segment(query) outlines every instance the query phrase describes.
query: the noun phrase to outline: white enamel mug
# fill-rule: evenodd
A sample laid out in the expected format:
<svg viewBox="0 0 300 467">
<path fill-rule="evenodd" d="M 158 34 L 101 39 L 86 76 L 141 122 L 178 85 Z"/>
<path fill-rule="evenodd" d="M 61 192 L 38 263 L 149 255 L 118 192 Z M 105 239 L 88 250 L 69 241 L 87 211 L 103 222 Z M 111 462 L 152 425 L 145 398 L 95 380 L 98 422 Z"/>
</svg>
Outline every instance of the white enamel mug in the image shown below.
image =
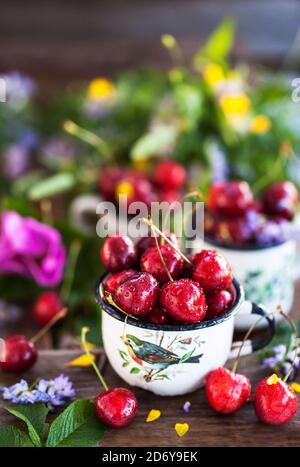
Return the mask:
<svg viewBox="0 0 300 467">
<path fill-rule="evenodd" d="M 283 242 L 274 246 L 257 246 L 229 247 L 220 244 L 210 239 L 194 246 L 193 251 L 197 252 L 203 249 L 216 249 L 225 256 L 232 268 L 236 277 L 243 286 L 245 293 L 246 300 L 263 305 L 268 309 L 275 312 L 278 305 L 281 305 L 286 313 L 290 312 L 293 303 L 294 293 L 294 281 L 299 272 L 296 269 L 296 254 L 297 244 L 295 240 L 291 240 Z M 235 317 L 235 328 L 238 330 L 247 330 L 255 321 L 255 317 L 242 312 Z M 260 327 L 264 327 L 265 323 L 261 323 Z M 276 318 L 280 320 L 280 315 Z"/>
<path fill-rule="evenodd" d="M 188 325 L 168 325 L 162 326 L 144 322 L 129 317 L 125 324 L 125 315 L 103 300 L 101 283 L 106 275 L 100 278 L 96 288 L 96 298 L 102 310 L 102 328 L 104 348 L 108 359 L 115 372 L 127 383 L 132 386 L 136 386 L 162 396 L 174 396 L 189 393 L 201 387 L 205 382 L 205 378 L 211 370 L 224 365 L 227 360 L 235 356 L 242 342 L 232 342 L 234 327 L 234 318 L 241 308 L 244 302 L 244 291 L 235 278 L 231 289 L 235 298 L 234 304 L 229 311 L 219 318 Z M 261 336 L 245 342 L 242 355 L 249 354 L 266 346 L 271 340 L 275 332 L 275 320 L 268 315 L 268 311 L 264 307 L 252 304 L 247 311 L 252 314 L 263 316 L 267 320 L 268 326 Z"/>
</svg>

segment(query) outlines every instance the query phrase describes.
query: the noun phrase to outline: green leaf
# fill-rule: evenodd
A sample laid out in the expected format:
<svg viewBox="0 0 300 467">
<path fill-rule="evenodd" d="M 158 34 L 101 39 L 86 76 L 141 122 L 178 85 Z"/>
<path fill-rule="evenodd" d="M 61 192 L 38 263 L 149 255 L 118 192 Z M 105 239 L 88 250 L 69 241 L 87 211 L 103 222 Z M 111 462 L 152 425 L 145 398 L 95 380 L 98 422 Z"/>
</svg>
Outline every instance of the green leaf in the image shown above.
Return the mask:
<svg viewBox="0 0 300 467">
<path fill-rule="evenodd" d="M 126 367 L 130 365 L 130 362 L 128 361 L 124 361 L 122 365 L 122 367 Z"/>
<path fill-rule="evenodd" d="M 159 128 L 145 134 L 138 139 L 133 146 L 131 150 L 131 156 L 132 160 L 137 161 L 141 161 L 151 156 L 154 156 L 159 153 L 165 148 L 170 146 L 174 144 L 177 136 L 177 130 L 173 127 L 163 126 Z"/>
<path fill-rule="evenodd" d="M 94 405 L 90 401 L 84 400 L 77 400 L 70 405 L 63 413 L 59 415 L 51 425 L 46 446 L 49 447 L 93 447 L 101 440 L 105 433 L 106 429 L 104 425 L 96 418 Z"/>
<path fill-rule="evenodd" d="M 35 446 L 40 447 L 41 445 L 41 440 L 45 437 L 48 426 L 45 421 L 48 413 L 48 409 L 45 404 L 39 403 L 38 404 L 26 405 L 22 405 L 20 404 L 13 407 L 5 407 L 5 410 L 12 414 L 26 423 L 28 429 L 28 433 L 32 442 Z"/>
<path fill-rule="evenodd" d="M 194 348 L 192 351 L 191 349 L 191 351 L 187 353 L 182 356 L 179 363 L 183 363 L 187 361 L 193 354 L 195 350 Z"/>
<path fill-rule="evenodd" d="M 130 374 L 139 374 L 140 373 L 140 369 L 136 367 L 133 367 L 130 372 Z"/>
<path fill-rule="evenodd" d="M 59 173 L 36 183 L 31 187 L 28 193 L 29 198 L 34 201 L 39 200 L 43 198 L 52 196 L 69 190 L 76 185 L 76 179 L 73 174 L 69 173 Z"/>
<path fill-rule="evenodd" d="M 232 47 L 234 41 L 235 35 L 235 24 L 233 18 L 225 18 L 217 28 L 213 32 L 210 36 L 204 47 L 197 52 L 194 58 L 194 63 L 196 67 L 202 64 L 204 59 L 216 62 L 223 62 L 226 58 Z"/>
<path fill-rule="evenodd" d="M 126 361 L 127 361 L 127 356 L 126 352 L 125 352 L 121 350 L 119 350 L 119 353 L 122 359 Z"/>
<path fill-rule="evenodd" d="M 21 430 L 13 426 L 8 425 L 10 426 L 1 426 L 0 429 L 0 447 L 34 447 L 28 435 Z"/>
</svg>

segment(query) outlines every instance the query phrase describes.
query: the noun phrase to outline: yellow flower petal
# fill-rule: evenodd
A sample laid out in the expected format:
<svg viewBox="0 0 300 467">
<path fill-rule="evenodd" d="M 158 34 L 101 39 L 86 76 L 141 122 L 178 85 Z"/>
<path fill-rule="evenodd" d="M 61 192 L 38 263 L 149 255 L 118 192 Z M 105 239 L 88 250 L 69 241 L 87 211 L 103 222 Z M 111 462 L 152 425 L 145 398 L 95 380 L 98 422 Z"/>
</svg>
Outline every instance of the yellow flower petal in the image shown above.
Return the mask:
<svg viewBox="0 0 300 467">
<path fill-rule="evenodd" d="M 294 381 L 291 385 L 291 387 L 296 393 L 300 393 L 300 384 L 299 384 L 295 382 Z"/>
<path fill-rule="evenodd" d="M 275 374 L 274 374 L 267 379 L 267 384 L 269 385 L 273 385 L 278 383 L 279 379 L 277 375 Z"/>
<path fill-rule="evenodd" d="M 92 350 L 96 347 L 95 344 L 94 344 L 90 342 L 86 342 L 85 346 L 87 349 L 88 350 Z M 82 348 L 84 351 L 83 347 Z"/>
<path fill-rule="evenodd" d="M 146 421 L 147 423 L 152 422 L 160 418 L 161 414 L 160 410 L 152 409 L 151 409 L 147 416 Z"/>
<path fill-rule="evenodd" d="M 65 366 L 72 367 L 88 367 L 92 365 L 92 361 L 95 361 L 96 357 L 95 355 L 91 354 L 91 356 L 86 355 L 88 354 L 84 354 L 66 363 Z"/>
<path fill-rule="evenodd" d="M 268 132 L 271 127 L 271 122 L 269 118 L 264 115 L 259 115 L 255 117 L 251 120 L 250 127 L 250 131 L 255 134 L 263 134 L 267 132 Z"/>
<path fill-rule="evenodd" d="M 243 115 L 247 114 L 248 111 L 250 106 L 250 101 L 248 97 L 244 94 L 241 94 L 237 95 L 223 95 L 220 100 L 220 104 L 222 108 L 225 115 L 225 116 L 229 117 L 233 115 Z"/>
<path fill-rule="evenodd" d="M 134 195 L 134 187 L 132 183 L 127 181 L 121 181 L 116 185 L 115 194 L 117 198 L 121 195 L 125 195 L 129 198 L 133 197 Z"/>
<path fill-rule="evenodd" d="M 87 90 L 87 98 L 91 100 L 98 101 L 106 101 L 110 100 L 114 97 L 116 89 L 113 83 L 109 80 L 105 78 L 96 78 L 89 83 Z"/>
<path fill-rule="evenodd" d="M 183 437 L 189 430 L 189 424 L 187 423 L 182 423 L 184 424 L 178 423 L 176 423 L 175 426 L 175 430 L 177 434 L 179 437 Z"/>
<path fill-rule="evenodd" d="M 210 86 L 214 86 L 224 80 L 225 78 L 223 70 L 221 66 L 217 64 L 209 63 L 211 64 L 208 64 L 204 67 L 202 72 L 204 81 Z"/>
</svg>

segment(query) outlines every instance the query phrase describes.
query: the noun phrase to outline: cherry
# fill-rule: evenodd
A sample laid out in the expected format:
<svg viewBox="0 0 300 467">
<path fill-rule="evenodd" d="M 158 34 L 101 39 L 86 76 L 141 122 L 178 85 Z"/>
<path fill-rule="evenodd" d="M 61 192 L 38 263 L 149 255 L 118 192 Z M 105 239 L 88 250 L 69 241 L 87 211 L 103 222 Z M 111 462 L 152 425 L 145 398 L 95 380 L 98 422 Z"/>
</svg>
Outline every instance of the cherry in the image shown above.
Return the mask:
<svg viewBox="0 0 300 467">
<path fill-rule="evenodd" d="M 151 247 L 156 246 L 155 237 L 150 235 L 143 237 L 140 238 L 136 244 L 136 246 L 138 257 L 140 257 L 145 251 Z M 165 233 L 166 237 L 174 244 L 179 248 L 179 241 L 177 237 L 174 233 L 166 232 Z M 161 238 L 158 238 L 158 243 L 161 244 Z"/>
<path fill-rule="evenodd" d="M 231 286 L 233 278 L 233 273 L 229 264 L 222 254 L 215 250 L 203 250 L 196 255 L 193 261 L 194 267 L 192 275 L 192 278 L 199 283 L 206 293 L 211 294 L 215 293 L 221 290 L 227 289 Z"/>
<path fill-rule="evenodd" d="M 127 270 L 108 275 L 103 282 L 104 290 L 109 293 L 112 294 L 115 289 L 123 282 L 127 279 L 132 277 L 136 275 L 138 272 L 134 270 L 130 269 L 128 270 Z"/>
<path fill-rule="evenodd" d="M 238 410 L 250 399 L 251 391 L 251 385 L 249 379 L 245 376 L 241 374 L 238 374 L 226 368 L 219 368 L 212 371 L 208 374 L 206 386 L 206 395 L 208 402 L 212 408 L 218 412 L 225 414 L 231 413 Z"/>
<path fill-rule="evenodd" d="M 218 182 L 213 184 L 208 194 L 207 202 L 208 208 L 212 213 L 229 217 L 238 217 L 244 215 L 247 210 L 253 205 L 253 195 L 248 183 L 244 181 L 228 181 L 226 182 Z"/>
<path fill-rule="evenodd" d="M 185 169 L 182 165 L 173 161 L 167 160 L 161 162 L 156 165 L 154 172 L 154 181 L 161 189 L 166 190 L 177 190 L 183 187 L 185 183 L 187 176 Z"/>
<path fill-rule="evenodd" d="M 172 319 L 182 323 L 194 323 L 202 321 L 206 312 L 206 302 L 204 292 L 198 282 L 185 278 L 167 283 L 163 288 L 161 292 L 160 300 L 164 310 Z"/>
<path fill-rule="evenodd" d="M 232 245 L 243 245 L 251 243 L 254 238 L 254 233 L 252 227 L 249 223 L 246 217 L 242 218 L 237 218 L 225 220 L 222 221 L 217 224 L 215 232 L 215 239 L 220 242 Z"/>
<path fill-rule="evenodd" d="M 36 361 L 38 356 L 37 350 L 34 344 L 21 335 L 12 335 L 4 340 L 5 357 L 5 361 L 0 363 L 0 367 L 3 372 L 10 373 L 17 373 L 25 371 L 32 367 Z"/>
<path fill-rule="evenodd" d="M 207 308 L 207 312 L 205 318 L 209 320 L 221 316 L 228 310 L 232 303 L 233 298 L 230 292 L 226 290 L 221 291 L 216 293 L 217 294 L 211 295 L 206 297 Z"/>
<path fill-rule="evenodd" d="M 103 392 L 98 395 L 95 401 L 96 414 L 99 419 L 108 426 L 115 428 L 119 428 L 129 425 L 136 415 L 138 407 L 138 403 L 134 394 L 129 390 L 125 388 L 114 388 Z"/>
<path fill-rule="evenodd" d="M 63 307 L 62 301 L 57 293 L 53 291 L 48 291 L 41 294 L 38 298 L 34 304 L 33 309 L 33 316 L 36 322 L 41 326 L 46 325 L 56 314 L 60 312 Z"/>
<path fill-rule="evenodd" d="M 254 395 L 254 408 L 256 415 L 261 422 L 273 425 L 280 425 L 289 421 L 296 413 L 298 403 L 296 394 L 288 384 L 274 374 L 270 377 L 265 378 L 257 385 Z"/>
<path fill-rule="evenodd" d="M 299 199 L 298 192 L 294 184 L 288 181 L 283 182 L 276 182 L 271 185 L 266 191 L 263 196 L 263 209 L 266 214 L 273 216 L 277 216 L 282 217 L 288 220 L 292 220 L 294 216 Z"/>
<path fill-rule="evenodd" d="M 95 409 L 97 417 L 104 423 L 109 426 L 115 428 L 120 428 L 126 426 L 133 421 L 138 409 L 138 403 L 134 394 L 129 390 L 125 388 L 117 388 L 109 389 L 102 375 L 95 362 L 91 359 L 91 363 L 104 389 L 95 399 Z M 91 357 L 91 355 L 86 342 L 86 335 L 90 330 L 86 327 L 82 327 L 81 336 L 82 345 L 87 355 Z"/>
<path fill-rule="evenodd" d="M 164 201 L 171 204 L 180 200 L 181 196 L 181 194 L 179 190 L 176 190 L 171 189 L 167 190 L 163 190 L 159 192 L 159 199 L 162 201 Z"/>
<path fill-rule="evenodd" d="M 109 167 L 102 169 L 99 178 L 99 189 L 101 194 L 108 200 L 114 200 L 115 194 L 116 185 L 124 176 L 124 170 L 118 167 Z"/>
<path fill-rule="evenodd" d="M 194 254 L 190 254 L 188 257 L 189 262 L 184 261 L 184 263 L 182 275 L 185 278 L 192 278 L 193 268 L 193 262 L 196 256 L 196 253 L 192 253 Z"/>
<path fill-rule="evenodd" d="M 121 235 L 113 235 L 106 238 L 101 249 L 101 259 L 106 269 L 110 272 L 118 272 L 123 270 L 132 268 L 136 262 L 136 252 L 135 247 L 132 241 L 129 237 Z"/>
<path fill-rule="evenodd" d="M 151 274 L 157 279 L 160 284 L 166 283 L 170 278 L 167 272 L 167 269 L 174 280 L 180 276 L 183 269 L 183 260 L 179 254 L 168 244 L 164 244 L 164 245 L 160 247 L 160 252 L 163 258 L 165 266 L 162 261 L 158 250 L 156 246 L 152 247 L 145 251 L 140 260 L 140 265 L 142 270 Z"/>
<path fill-rule="evenodd" d="M 169 318 L 167 314 L 161 309 L 159 308 L 155 308 L 146 318 L 148 322 L 155 324 L 161 325 L 165 325 L 169 323 Z"/>
<path fill-rule="evenodd" d="M 129 204 L 137 201 L 142 202 L 148 205 L 152 202 L 157 200 L 157 197 L 153 189 L 153 186 L 150 182 L 145 176 L 138 172 L 133 172 L 128 175 L 120 180 L 117 184 L 115 190 L 115 198 L 118 202 L 120 195 L 126 195 L 127 197 L 126 201 Z"/>
<path fill-rule="evenodd" d="M 157 280 L 150 274 L 146 272 L 136 273 L 135 276 L 126 280 L 120 284 L 112 294 L 113 301 L 126 313 L 139 317 L 144 317 L 152 311 L 158 298 L 159 288 Z"/>
</svg>

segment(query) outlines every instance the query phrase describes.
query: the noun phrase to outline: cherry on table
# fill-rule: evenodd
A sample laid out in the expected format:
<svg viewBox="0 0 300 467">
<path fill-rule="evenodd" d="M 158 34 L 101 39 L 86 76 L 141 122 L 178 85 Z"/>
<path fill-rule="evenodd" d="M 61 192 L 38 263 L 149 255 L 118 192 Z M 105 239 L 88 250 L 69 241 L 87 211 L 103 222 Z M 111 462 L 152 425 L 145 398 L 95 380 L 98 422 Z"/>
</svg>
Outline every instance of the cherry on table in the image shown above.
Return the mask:
<svg viewBox="0 0 300 467">
<path fill-rule="evenodd" d="M 228 217 L 239 217 L 245 214 L 248 209 L 253 205 L 254 198 L 248 183 L 244 181 L 227 181 L 225 182 L 218 182 L 213 184 L 208 194 L 207 203 L 208 208 L 211 213 Z"/>
<path fill-rule="evenodd" d="M 206 385 L 206 395 L 208 402 L 212 408 L 218 412 L 225 414 L 233 413 L 238 410 L 250 399 L 251 391 L 251 384 L 248 378 L 244 375 L 235 373 L 226 368 L 219 368 L 212 371 L 208 374 Z"/>
<path fill-rule="evenodd" d="M 222 254 L 215 250 L 203 250 L 194 256 L 193 261 L 194 267 L 192 273 L 192 278 L 199 283 L 205 292 L 205 293 L 212 294 L 222 290 L 228 289 L 231 286 L 233 278 L 233 273 L 229 264 Z"/>
<path fill-rule="evenodd" d="M 38 353 L 35 345 L 23 336 L 21 335 L 12 335 L 4 340 L 4 350 L 5 361 L 0 363 L 0 367 L 3 372 L 10 373 L 17 373 L 26 371 L 34 365 L 38 357 Z"/>
<path fill-rule="evenodd" d="M 177 279 L 181 275 L 183 268 L 183 259 L 169 244 L 165 244 L 159 248 L 165 264 L 165 267 L 162 261 L 158 250 L 156 246 L 152 247 L 145 251 L 141 258 L 140 263 L 142 270 L 151 274 L 155 277 L 160 284 L 166 283 L 170 278 L 166 270 L 166 267 L 173 279 Z"/>
<path fill-rule="evenodd" d="M 265 424 L 280 425 L 289 421 L 296 413 L 298 404 L 297 396 L 293 389 L 285 382 L 274 373 L 272 376 L 264 378 L 257 386 L 254 395 L 254 407 L 255 413 L 258 419 Z"/>
<path fill-rule="evenodd" d="M 159 292 L 159 286 L 157 280 L 150 274 L 146 272 L 140 272 L 121 283 L 115 290 L 112 295 L 113 300 L 117 306 L 127 313 L 137 317 L 143 317 L 149 314 L 155 306 Z"/>
<path fill-rule="evenodd" d="M 98 395 L 95 401 L 96 414 L 99 419 L 108 426 L 115 428 L 119 428 L 124 427 L 131 423 L 135 417 L 138 409 L 138 403 L 134 394 L 129 390 L 125 388 L 114 388 L 103 392 Z"/>
<path fill-rule="evenodd" d="M 113 235 L 106 238 L 101 249 L 101 259 L 106 269 L 110 272 L 117 272 L 121 271 L 125 269 L 129 269 L 135 266 L 137 257 L 135 247 L 132 241 L 129 237 L 121 235 Z"/>
<path fill-rule="evenodd" d="M 62 302 L 57 292 L 53 291 L 42 292 L 33 306 L 33 316 L 35 320 L 40 326 L 44 326 L 50 321 L 51 321 L 56 314 L 59 313 L 63 306 Z"/>
<path fill-rule="evenodd" d="M 187 278 L 184 278 L 167 283 L 162 289 L 160 297 L 160 301 L 164 310 L 171 318 L 180 323 L 194 323 L 202 321 L 205 315 L 207 307 L 204 292 L 199 283 Z"/>
<path fill-rule="evenodd" d="M 166 190 L 177 190 L 183 187 L 186 181 L 187 176 L 185 168 L 180 164 L 174 161 L 167 160 L 161 162 L 156 165 L 154 172 L 154 181 L 161 189 Z"/>
</svg>

